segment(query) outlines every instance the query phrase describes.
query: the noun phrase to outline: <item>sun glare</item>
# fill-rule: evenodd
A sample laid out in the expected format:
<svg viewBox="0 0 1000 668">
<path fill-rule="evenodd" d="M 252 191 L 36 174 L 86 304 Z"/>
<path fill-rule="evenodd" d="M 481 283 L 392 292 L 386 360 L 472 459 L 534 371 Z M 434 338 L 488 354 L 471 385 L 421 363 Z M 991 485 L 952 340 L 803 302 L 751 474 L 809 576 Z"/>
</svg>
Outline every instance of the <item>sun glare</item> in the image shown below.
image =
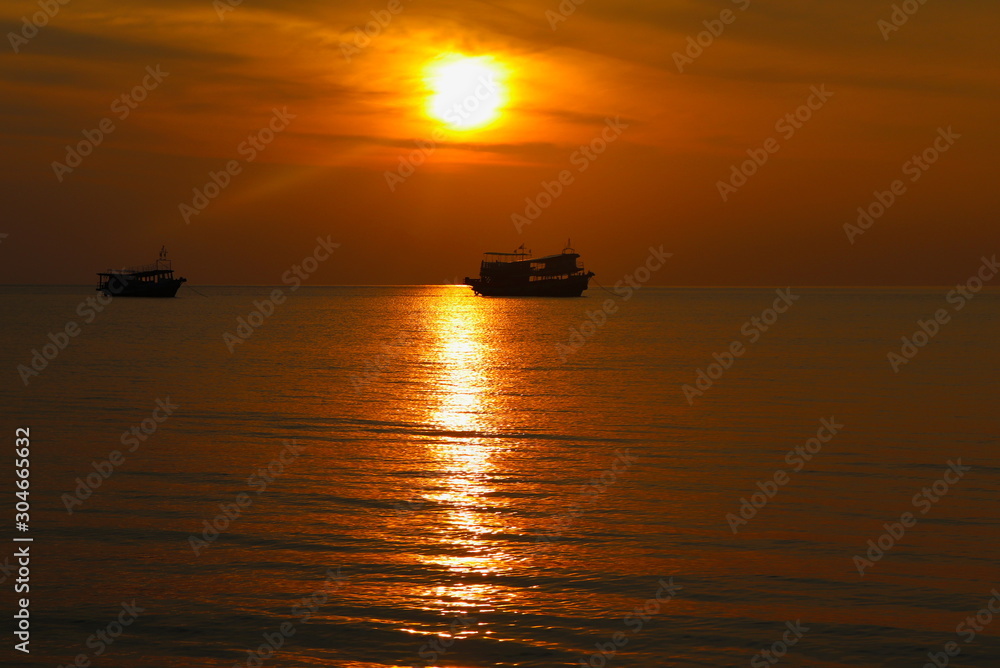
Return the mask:
<svg viewBox="0 0 1000 668">
<path fill-rule="evenodd" d="M 489 56 L 470 57 L 457 54 L 450 54 L 437 59 L 428 69 L 427 83 L 431 92 L 428 111 L 431 117 L 444 123 L 454 130 L 463 131 L 483 128 L 498 119 L 505 101 L 504 70 Z"/>
</svg>

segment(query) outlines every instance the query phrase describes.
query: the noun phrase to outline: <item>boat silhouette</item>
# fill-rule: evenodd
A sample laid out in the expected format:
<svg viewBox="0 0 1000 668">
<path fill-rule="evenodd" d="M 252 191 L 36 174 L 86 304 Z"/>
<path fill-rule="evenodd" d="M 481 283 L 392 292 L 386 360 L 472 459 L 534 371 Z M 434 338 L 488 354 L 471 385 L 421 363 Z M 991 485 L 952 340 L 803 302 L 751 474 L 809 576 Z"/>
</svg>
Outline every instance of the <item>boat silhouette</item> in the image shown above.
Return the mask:
<svg viewBox="0 0 1000 668">
<path fill-rule="evenodd" d="M 180 287 L 187 279 L 183 277 L 174 278 L 171 260 L 167 260 L 167 250 L 162 247 L 158 258 L 154 264 L 130 267 L 98 273 L 99 280 L 96 290 L 108 296 L 167 298 L 174 297 Z"/>
<path fill-rule="evenodd" d="M 586 271 L 578 261 L 579 256 L 568 242 L 566 248 L 559 254 L 535 258 L 523 244 L 511 253 L 487 252 L 481 266 L 479 278 L 466 278 L 464 283 L 472 287 L 477 296 L 523 296 L 578 297 L 586 290 L 593 272 Z"/>
</svg>

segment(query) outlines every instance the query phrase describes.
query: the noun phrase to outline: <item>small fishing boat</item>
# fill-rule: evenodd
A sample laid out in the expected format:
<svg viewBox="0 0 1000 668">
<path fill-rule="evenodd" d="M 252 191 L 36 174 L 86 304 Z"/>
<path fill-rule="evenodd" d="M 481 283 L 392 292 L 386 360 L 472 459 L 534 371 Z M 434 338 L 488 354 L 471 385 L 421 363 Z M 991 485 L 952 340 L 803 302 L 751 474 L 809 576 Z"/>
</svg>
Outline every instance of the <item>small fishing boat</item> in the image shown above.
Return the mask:
<svg viewBox="0 0 1000 668">
<path fill-rule="evenodd" d="M 156 262 L 150 265 L 128 267 L 118 270 L 111 269 L 98 273 L 99 279 L 96 289 L 106 295 L 114 296 L 165 298 L 174 297 L 180 287 L 187 279 L 183 277 L 174 278 L 171 260 L 167 260 L 167 250 L 163 247 Z"/>
<path fill-rule="evenodd" d="M 471 286 L 477 296 L 524 296 L 579 297 L 588 287 L 590 278 L 594 276 L 593 272 L 586 271 L 578 261 L 579 256 L 568 242 L 561 254 L 533 258 L 530 250 L 525 249 L 523 244 L 512 253 L 487 252 L 481 264 L 480 278 L 465 278 L 465 284 Z"/>
</svg>

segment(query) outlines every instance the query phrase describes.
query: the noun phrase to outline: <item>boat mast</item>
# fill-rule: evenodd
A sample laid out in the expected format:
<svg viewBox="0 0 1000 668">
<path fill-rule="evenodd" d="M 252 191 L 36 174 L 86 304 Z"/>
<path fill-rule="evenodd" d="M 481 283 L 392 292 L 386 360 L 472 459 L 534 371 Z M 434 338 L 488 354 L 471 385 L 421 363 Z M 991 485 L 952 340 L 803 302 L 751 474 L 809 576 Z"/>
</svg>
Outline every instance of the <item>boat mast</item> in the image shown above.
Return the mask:
<svg viewBox="0 0 1000 668">
<path fill-rule="evenodd" d="M 158 258 L 156 262 L 156 268 L 157 270 L 161 269 L 161 263 L 163 264 L 165 269 L 169 270 L 171 269 L 170 262 L 167 258 L 167 250 L 164 244 L 161 248 Z"/>
</svg>

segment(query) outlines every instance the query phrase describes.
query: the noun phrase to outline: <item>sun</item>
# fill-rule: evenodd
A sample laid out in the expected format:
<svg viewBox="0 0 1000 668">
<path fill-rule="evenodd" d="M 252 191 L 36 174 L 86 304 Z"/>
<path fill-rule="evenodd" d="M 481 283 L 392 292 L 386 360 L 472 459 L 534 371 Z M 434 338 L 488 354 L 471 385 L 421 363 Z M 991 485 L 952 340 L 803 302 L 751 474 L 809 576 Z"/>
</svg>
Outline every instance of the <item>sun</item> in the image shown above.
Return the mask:
<svg viewBox="0 0 1000 668">
<path fill-rule="evenodd" d="M 428 113 L 431 117 L 444 123 L 454 131 L 466 131 L 484 128 L 497 120 L 506 101 L 505 70 L 490 56 L 471 57 L 459 54 L 447 54 L 436 59 L 428 68 L 426 80 L 431 93 L 428 105 Z"/>
</svg>

